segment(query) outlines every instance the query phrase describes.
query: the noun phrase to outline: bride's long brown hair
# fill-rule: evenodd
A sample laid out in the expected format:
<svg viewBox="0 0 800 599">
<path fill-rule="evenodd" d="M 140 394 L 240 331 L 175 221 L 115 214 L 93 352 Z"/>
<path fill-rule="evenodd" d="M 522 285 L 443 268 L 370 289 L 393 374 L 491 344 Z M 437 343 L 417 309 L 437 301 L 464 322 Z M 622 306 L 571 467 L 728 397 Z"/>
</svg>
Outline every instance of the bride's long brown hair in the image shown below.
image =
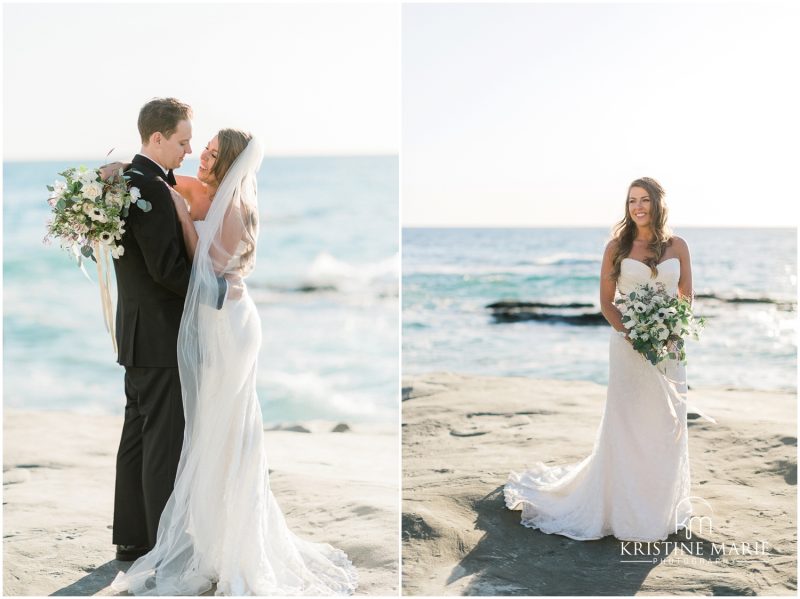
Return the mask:
<svg viewBox="0 0 800 599">
<path fill-rule="evenodd" d="M 246 148 L 253 137 L 251 133 L 237 129 L 229 128 L 219 129 L 217 134 L 219 146 L 218 158 L 210 171 L 217 182 L 221 182 L 236 159 Z M 243 223 L 247 236 L 243 241 L 247 242 L 247 247 L 241 256 L 241 261 L 245 263 L 254 258 L 256 247 L 255 243 L 258 233 L 258 216 L 257 212 L 249 210 L 247 206 L 241 206 L 246 211 L 243 215 Z"/>
<path fill-rule="evenodd" d="M 616 282 L 620 274 L 622 260 L 629 256 L 637 235 L 638 227 L 630 215 L 629 204 L 630 190 L 635 186 L 646 190 L 650 199 L 650 229 L 653 235 L 648 247 L 650 257 L 643 262 L 650 267 L 653 277 L 657 276 L 657 266 L 671 241 L 672 233 L 666 223 L 668 211 L 664 198 L 665 192 L 663 188 L 654 178 L 643 177 L 633 181 L 629 186 L 625 201 L 625 210 L 623 219 L 616 224 L 613 233 L 613 239 L 617 242 L 615 251 L 612 257 L 613 268 L 610 277 Z"/>
</svg>

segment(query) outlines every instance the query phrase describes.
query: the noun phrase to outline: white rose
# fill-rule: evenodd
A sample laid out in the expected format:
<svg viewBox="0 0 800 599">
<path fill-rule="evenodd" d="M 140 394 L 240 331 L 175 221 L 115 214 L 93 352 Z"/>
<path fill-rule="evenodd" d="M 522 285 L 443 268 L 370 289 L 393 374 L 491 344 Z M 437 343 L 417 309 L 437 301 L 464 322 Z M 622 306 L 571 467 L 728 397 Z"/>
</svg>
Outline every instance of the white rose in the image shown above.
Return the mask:
<svg viewBox="0 0 800 599">
<path fill-rule="evenodd" d="M 84 185 L 91 183 L 96 181 L 98 175 L 96 171 L 88 169 L 82 166 L 76 174 L 79 181 Z"/>
<path fill-rule="evenodd" d="M 91 182 L 85 183 L 82 188 L 82 194 L 86 199 L 94 200 L 102 194 L 102 185 L 95 181 Z"/>
<path fill-rule="evenodd" d="M 133 202 L 134 202 L 138 201 L 141 197 L 141 195 L 140 190 L 136 187 L 131 187 L 129 191 L 130 194 Z"/>
<path fill-rule="evenodd" d="M 63 195 L 66 190 L 66 184 L 62 181 L 56 180 L 53 185 L 53 190 L 51 193 L 50 198 L 59 198 Z"/>
</svg>

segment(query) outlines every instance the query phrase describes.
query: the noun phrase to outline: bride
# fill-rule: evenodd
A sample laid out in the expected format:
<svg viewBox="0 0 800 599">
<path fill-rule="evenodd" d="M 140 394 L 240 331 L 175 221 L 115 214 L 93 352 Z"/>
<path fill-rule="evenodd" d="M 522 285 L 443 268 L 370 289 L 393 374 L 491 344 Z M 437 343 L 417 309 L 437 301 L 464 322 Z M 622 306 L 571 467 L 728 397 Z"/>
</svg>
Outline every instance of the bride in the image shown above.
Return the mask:
<svg viewBox="0 0 800 599">
<path fill-rule="evenodd" d="M 685 366 L 676 360 L 668 360 L 655 367 L 633 348 L 614 300 L 615 290 L 625 295 L 642 283 L 658 281 L 664 283 L 668 292 L 689 298 L 693 295 L 690 257 L 687 242 L 669 232 L 663 187 L 652 178 L 640 178 L 629 186 L 624 215 L 605 250 L 600 275 L 600 298 L 602 313 L 614 330 L 610 337 L 609 374 L 606 404 L 592 453 L 578 464 L 548 467 L 539 462 L 531 469 L 521 473 L 511 472 L 504 490 L 506 508 L 522 511 L 521 524 L 582 541 L 613 535 L 622 540 L 651 541 L 661 540 L 685 527 L 691 514 L 689 466 L 685 401 L 686 385 Z"/>
<path fill-rule="evenodd" d="M 223 128 L 202 152 L 198 178 L 180 177 L 176 188 L 188 199 L 194 216 L 206 219 L 193 221 L 183 196 L 173 193 L 188 251 L 194 261 L 178 341 L 178 357 L 186 424 L 175 486 L 160 519 L 155 547 L 114 580 L 113 590 L 152 595 L 200 595 L 216 584 L 217 595 L 318 595 L 351 594 L 356 587 L 357 573 L 345 554 L 327 544 L 304 541 L 290 531 L 269 486 L 267 461 L 264 448 L 262 415 L 256 392 L 256 372 L 262 325 L 244 280 L 254 267 L 258 229 L 256 174 L 262 160 L 262 146 L 249 133 Z M 227 281 L 227 295 L 219 307 L 219 280 Z"/>
</svg>

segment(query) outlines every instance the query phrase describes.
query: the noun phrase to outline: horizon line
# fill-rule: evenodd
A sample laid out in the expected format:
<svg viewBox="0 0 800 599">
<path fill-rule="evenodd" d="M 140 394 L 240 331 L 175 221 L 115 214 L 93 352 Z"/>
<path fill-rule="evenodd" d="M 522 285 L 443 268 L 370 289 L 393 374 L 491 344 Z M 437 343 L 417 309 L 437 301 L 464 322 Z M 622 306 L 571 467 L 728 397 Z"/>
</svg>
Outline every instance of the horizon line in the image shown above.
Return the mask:
<svg viewBox="0 0 800 599">
<path fill-rule="evenodd" d="M 320 152 L 312 153 L 269 153 L 265 152 L 264 158 L 351 158 L 374 157 L 398 157 L 400 152 L 360 152 L 324 153 Z M 21 158 L 8 158 L 3 155 L 3 163 L 46 162 L 80 161 L 93 160 L 104 160 L 111 157 L 111 153 L 100 158 L 74 157 Z M 199 160 L 199 154 L 197 158 L 191 155 L 185 160 Z M 134 151 L 132 155 L 138 153 Z"/>
<path fill-rule="evenodd" d="M 448 224 L 444 225 L 420 225 L 417 224 L 413 225 L 402 225 L 402 229 L 478 229 L 482 230 L 491 229 L 503 230 L 514 229 L 605 229 L 610 231 L 614 226 L 583 224 L 579 225 L 567 224 L 555 224 L 489 225 L 452 225 Z M 764 225 L 743 225 L 727 224 L 717 225 L 695 224 L 674 224 L 669 228 L 722 229 L 776 229 L 797 230 L 799 226 L 775 225 L 770 224 Z"/>
</svg>

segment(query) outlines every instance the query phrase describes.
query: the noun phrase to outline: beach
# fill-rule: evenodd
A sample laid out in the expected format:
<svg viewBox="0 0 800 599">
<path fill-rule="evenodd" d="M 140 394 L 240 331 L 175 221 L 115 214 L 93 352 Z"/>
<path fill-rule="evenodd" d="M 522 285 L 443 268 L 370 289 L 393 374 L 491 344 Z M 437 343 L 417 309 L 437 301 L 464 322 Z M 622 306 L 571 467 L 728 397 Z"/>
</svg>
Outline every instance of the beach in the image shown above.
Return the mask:
<svg viewBox="0 0 800 599">
<path fill-rule="evenodd" d="M 119 571 L 131 564 L 114 561 L 114 547 L 111 543 L 115 457 L 123 418 L 66 412 L 8 410 L 4 410 L 4 561 L 4 595 L 114 595 L 108 586 Z M 358 569 L 360 580 L 357 594 L 390 595 L 398 593 L 397 430 L 394 424 L 355 423 L 346 432 L 331 432 L 337 422 L 313 421 L 285 424 L 281 430 L 265 431 L 271 486 L 293 532 L 305 539 L 331 544 L 345 551 Z"/>
<path fill-rule="evenodd" d="M 593 382 L 465 375 L 441 372 L 406 376 L 403 383 L 403 593 L 409 595 L 796 595 L 796 396 L 795 392 L 702 387 L 690 389 L 689 400 L 718 421 L 714 424 L 689 416 L 689 443 L 693 494 L 714 509 L 712 527 L 689 540 L 683 534 L 670 536 L 668 541 L 694 541 L 695 545 L 679 547 L 663 545 L 660 557 L 647 556 L 629 564 L 625 553 L 634 549 L 613 538 L 582 542 L 521 527 L 519 511 L 506 510 L 501 492 L 510 470 L 520 471 L 540 460 L 550 465 L 576 462 L 590 454 L 605 400 L 605 386 Z"/>
</svg>

